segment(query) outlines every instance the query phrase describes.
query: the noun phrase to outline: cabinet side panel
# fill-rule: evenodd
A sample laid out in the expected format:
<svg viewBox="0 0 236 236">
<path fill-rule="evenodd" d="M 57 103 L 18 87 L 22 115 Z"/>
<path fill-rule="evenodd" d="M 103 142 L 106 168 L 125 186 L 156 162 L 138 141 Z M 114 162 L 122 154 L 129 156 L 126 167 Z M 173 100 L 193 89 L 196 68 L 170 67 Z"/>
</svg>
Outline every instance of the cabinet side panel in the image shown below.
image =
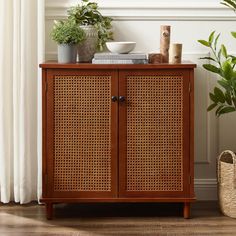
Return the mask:
<svg viewBox="0 0 236 236">
<path fill-rule="evenodd" d="M 43 128 L 42 133 L 42 197 L 47 197 L 47 105 L 46 100 L 47 102 L 47 85 L 46 87 L 47 81 L 47 69 L 42 69 L 42 130 Z"/>
<path fill-rule="evenodd" d="M 190 73 L 190 82 L 191 86 L 190 97 L 190 174 L 191 178 L 190 189 L 190 197 L 195 197 L 194 186 L 194 71 L 192 68 L 189 73 Z"/>
</svg>

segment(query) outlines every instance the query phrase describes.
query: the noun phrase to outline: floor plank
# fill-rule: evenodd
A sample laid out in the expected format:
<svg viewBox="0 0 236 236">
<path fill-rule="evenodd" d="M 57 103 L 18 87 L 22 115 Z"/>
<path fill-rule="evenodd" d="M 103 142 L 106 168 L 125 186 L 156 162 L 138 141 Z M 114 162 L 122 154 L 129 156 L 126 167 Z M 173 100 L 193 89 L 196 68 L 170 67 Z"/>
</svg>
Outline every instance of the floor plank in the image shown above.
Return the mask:
<svg viewBox="0 0 236 236">
<path fill-rule="evenodd" d="M 214 235 L 236 235 L 236 220 L 222 215 L 219 211 L 218 206 L 216 202 L 196 202 L 192 208 L 192 218 L 188 220 L 183 219 L 182 214 L 182 205 L 178 204 L 156 204 L 150 203 L 140 204 L 110 204 L 59 204 L 54 207 L 54 219 L 50 221 L 45 219 L 45 209 L 43 205 L 33 204 L 24 205 L 8 204 L 0 204 L 0 236 L 27 236 L 31 235 L 50 236 L 59 236 L 63 235 L 78 236 L 103 236 L 112 235 L 131 236 L 136 235 L 140 236 L 163 235 Z"/>
</svg>

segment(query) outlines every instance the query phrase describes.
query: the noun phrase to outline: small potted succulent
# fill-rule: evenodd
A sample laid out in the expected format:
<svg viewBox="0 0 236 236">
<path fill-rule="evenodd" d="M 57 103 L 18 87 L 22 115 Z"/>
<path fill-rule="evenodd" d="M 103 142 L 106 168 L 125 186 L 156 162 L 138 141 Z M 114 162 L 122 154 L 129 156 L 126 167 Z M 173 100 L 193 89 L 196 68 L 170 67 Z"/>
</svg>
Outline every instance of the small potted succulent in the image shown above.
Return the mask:
<svg viewBox="0 0 236 236">
<path fill-rule="evenodd" d="M 75 21 L 71 20 L 68 19 L 68 20 L 61 21 L 63 20 L 58 21 L 54 21 L 54 26 L 52 31 L 51 34 L 52 39 L 58 44 L 58 62 L 61 63 L 76 63 L 77 53 L 77 45 L 85 39 L 85 34 L 84 32 Z"/>
<path fill-rule="evenodd" d="M 81 4 L 71 7 L 68 11 L 68 19 L 75 21 L 85 32 L 86 36 L 86 40 L 79 44 L 78 53 L 79 51 L 79 62 L 87 62 L 91 61 L 97 49 L 101 51 L 107 41 L 112 39 L 112 30 L 111 32 L 112 27 L 111 23 L 113 18 L 103 16 L 98 9 L 98 4 L 94 2 L 89 2 L 89 0 L 81 0 Z"/>
</svg>

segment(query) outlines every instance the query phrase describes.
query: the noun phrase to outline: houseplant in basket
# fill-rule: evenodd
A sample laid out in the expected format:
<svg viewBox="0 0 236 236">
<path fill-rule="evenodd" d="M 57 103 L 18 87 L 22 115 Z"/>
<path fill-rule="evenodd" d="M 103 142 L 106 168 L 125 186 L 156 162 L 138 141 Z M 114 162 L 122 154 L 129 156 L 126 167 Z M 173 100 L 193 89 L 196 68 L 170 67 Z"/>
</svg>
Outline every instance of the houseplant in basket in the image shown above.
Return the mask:
<svg viewBox="0 0 236 236">
<path fill-rule="evenodd" d="M 52 39 L 58 44 L 58 62 L 61 63 L 74 63 L 76 62 L 77 52 L 77 45 L 85 39 L 85 35 L 84 31 L 80 28 L 76 22 L 72 20 L 66 20 L 62 21 L 54 21 L 54 25 L 51 34 Z"/>
<path fill-rule="evenodd" d="M 218 44 L 218 40 L 221 34 L 215 35 L 215 32 L 212 32 L 209 36 L 207 40 L 198 40 L 198 42 L 205 46 L 209 48 L 212 56 L 208 57 L 201 58 L 213 62 L 210 64 L 203 64 L 203 67 L 207 70 L 218 75 L 217 85 L 214 89 L 209 95 L 212 103 L 208 108 L 208 111 L 215 109 L 215 113 L 218 117 L 226 113 L 235 112 L 236 110 L 236 72 L 235 68 L 236 64 L 236 57 L 232 55 L 228 54 L 227 49 L 223 43 L 219 48 Z M 218 194 L 221 211 L 226 215 L 231 217 L 236 218 L 236 158 L 235 154 L 231 151 L 225 151 L 218 157 Z M 225 6 L 232 8 L 235 12 L 236 8 L 236 0 L 225 0 L 221 2 Z M 231 35 L 236 39 L 236 32 L 231 32 Z"/>
<path fill-rule="evenodd" d="M 81 0 L 81 4 L 71 7 L 68 11 L 68 18 L 75 21 L 78 24 L 84 29 L 86 36 L 86 40 L 82 43 L 80 43 L 78 48 L 79 54 L 79 62 L 86 62 L 91 61 L 97 49 L 102 50 L 106 42 L 107 41 L 112 39 L 112 30 L 111 32 L 112 27 L 111 23 L 113 18 L 107 17 L 102 15 L 98 9 L 98 4 L 94 2 L 89 2 L 89 0 Z"/>
</svg>

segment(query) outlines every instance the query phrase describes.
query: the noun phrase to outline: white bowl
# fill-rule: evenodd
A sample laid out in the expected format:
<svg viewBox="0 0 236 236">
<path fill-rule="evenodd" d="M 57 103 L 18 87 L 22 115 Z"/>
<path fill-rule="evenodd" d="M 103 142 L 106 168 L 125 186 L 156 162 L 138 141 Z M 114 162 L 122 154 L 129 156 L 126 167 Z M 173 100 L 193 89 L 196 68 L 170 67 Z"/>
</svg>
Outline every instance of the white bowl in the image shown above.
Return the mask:
<svg viewBox="0 0 236 236">
<path fill-rule="evenodd" d="M 107 45 L 108 50 L 114 53 L 119 53 L 121 54 L 128 53 L 134 49 L 136 45 L 136 42 L 106 42 L 106 47 Z"/>
</svg>

